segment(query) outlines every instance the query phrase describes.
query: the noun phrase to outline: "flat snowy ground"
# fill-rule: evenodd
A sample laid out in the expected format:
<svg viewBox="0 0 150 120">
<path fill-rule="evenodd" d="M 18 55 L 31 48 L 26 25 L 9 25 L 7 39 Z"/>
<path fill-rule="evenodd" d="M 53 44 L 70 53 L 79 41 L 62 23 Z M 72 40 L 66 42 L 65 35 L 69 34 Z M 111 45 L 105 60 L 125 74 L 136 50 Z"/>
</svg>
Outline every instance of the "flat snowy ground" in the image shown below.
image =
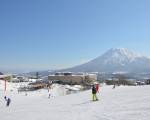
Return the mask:
<svg viewBox="0 0 150 120">
<path fill-rule="evenodd" d="M 98 95 L 99 99 L 99 101 L 93 102 L 91 100 L 91 92 L 90 90 L 83 92 L 78 93 L 64 96 L 53 97 L 49 99 L 48 98 L 48 92 L 45 90 L 43 90 L 35 92 L 30 92 L 26 97 L 24 93 L 19 94 L 15 91 L 7 93 L 8 95 L 11 99 L 11 105 L 8 107 L 5 106 L 4 96 L 4 92 L 0 89 L 0 120 L 150 120 L 150 86 L 133 86 L 135 87 L 124 86 L 116 87 L 116 89 L 112 89 L 112 86 L 102 86 L 100 92 Z"/>
</svg>

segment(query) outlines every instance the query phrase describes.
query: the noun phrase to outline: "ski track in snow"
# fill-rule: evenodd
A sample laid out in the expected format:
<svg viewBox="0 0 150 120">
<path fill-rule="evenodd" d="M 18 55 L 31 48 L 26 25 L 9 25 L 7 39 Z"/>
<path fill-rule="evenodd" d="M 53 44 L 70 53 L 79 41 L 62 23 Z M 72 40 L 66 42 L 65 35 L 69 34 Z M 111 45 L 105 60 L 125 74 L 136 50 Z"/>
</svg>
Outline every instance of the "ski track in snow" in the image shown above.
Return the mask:
<svg viewBox="0 0 150 120">
<path fill-rule="evenodd" d="M 35 92 L 29 92 L 27 96 L 26 97 L 24 92 L 18 94 L 17 91 L 13 91 L 7 93 L 10 97 L 12 101 L 11 102 L 10 107 L 5 107 L 4 95 L 4 91 L 0 90 L 0 119 L 3 120 L 149 120 L 150 112 L 150 97 L 149 93 L 150 89 L 150 86 L 133 86 L 131 87 L 127 86 L 123 86 L 117 87 L 114 89 L 112 89 L 112 86 L 103 86 L 98 94 L 99 101 L 93 102 L 91 101 L 92 97 L 91 94 L 91 90 L 86 91 L 74 94 L 63 96 L 53 97 L 49 99 L 48 98 L 48 94 L 47 90 L 43 90 Z"/>
</svg>

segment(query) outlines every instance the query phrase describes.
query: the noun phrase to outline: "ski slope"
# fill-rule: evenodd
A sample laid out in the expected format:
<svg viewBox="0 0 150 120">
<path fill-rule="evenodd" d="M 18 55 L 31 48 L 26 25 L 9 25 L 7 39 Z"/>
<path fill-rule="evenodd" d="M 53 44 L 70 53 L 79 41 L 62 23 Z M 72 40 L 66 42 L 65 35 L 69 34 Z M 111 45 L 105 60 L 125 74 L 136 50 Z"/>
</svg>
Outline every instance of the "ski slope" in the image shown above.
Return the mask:
<svg viewBox="0 0 150 120">
<path fill-rule="evenodd" d="M 150 86 L 131 86 L 133 87 L 126 86 L 122 86 L 115 88 L 117 89 L 112 89 L 112 86 L 102 86 L 100 92 L 98 95 L 99 99 L 99 101 L 93 102 L 91 100 L 91 92 L 90 90 L 74 94 L 62 96 L 58 96 L 56 97 L 54 96 L 49 99 L 48 98 L 48 93 L 46 90 L 42 90 L 34 92 L 29 92 L 27 96 L 26 97 L 24 93 L 19 93 L 19 95 L 16 91 L 8 92 L 7 91 L 7 95 L 10 96 L 12 101 L 10 107 L 6 107 L 5 104 L 6 104 L 3 98 L 4 97 L 4 93 L 1 88 L 0 93 L 0 120 L 149 120 L 150 112 L 150 96 L 149 92 L 150 90 Z"/>
</svg>

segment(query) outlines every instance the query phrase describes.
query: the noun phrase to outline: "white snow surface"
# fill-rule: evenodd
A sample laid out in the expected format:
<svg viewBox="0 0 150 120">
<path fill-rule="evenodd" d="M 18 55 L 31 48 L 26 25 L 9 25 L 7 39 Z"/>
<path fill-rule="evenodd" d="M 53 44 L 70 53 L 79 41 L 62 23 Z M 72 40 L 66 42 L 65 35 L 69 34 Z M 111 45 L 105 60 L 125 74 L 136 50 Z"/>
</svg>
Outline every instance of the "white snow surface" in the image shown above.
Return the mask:
<svg viewBox="0 0 150 120">
<path fill-rule="evenodd" d="M 4 93 L 2 83 L 0 83 L 0 120 L 149 120 L 150 112 L 150 96 L 149 92 L 150 90 L 150 86 L 123 86 L 117 87 L 114 89 L 112 89 L 112 86 L 102 86 L 100 89 L 100 93 L 98 93 L 98 95 L 99 101 L 93 102 L 91 101 L 92 97 L 91 94 L 91 90 L 89 90 L 82 92 L 69 95 L 61 96 L 54 96 L 49 99 L 48 98 L 48 91 L 46 90 L 41 90 L 33 92 L 29 92 L 27 96 L 26 97 L 24 93 L 17 93 L 17 91 L 9 91 L 5 94 L 11 98 L 11 103 L 9 107 L 6 107 L 5 104 L 6 104 L 4 100 Z"/>
</svg>

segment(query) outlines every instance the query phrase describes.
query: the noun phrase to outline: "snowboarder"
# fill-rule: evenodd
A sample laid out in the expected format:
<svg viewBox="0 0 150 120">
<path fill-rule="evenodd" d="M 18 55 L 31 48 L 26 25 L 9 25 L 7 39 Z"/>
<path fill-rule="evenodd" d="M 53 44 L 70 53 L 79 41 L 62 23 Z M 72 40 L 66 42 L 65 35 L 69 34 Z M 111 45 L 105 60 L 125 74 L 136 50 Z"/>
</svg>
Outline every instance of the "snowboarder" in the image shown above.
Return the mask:
<svg viewBox="0 0 150 120">
<path fill-rule="evenodd" d="M 92 95 L 93 101 L 97 101 L 98 99 L 96 95 L 96 88 L 94 84 L 92 87 Z"/>
</svg>

